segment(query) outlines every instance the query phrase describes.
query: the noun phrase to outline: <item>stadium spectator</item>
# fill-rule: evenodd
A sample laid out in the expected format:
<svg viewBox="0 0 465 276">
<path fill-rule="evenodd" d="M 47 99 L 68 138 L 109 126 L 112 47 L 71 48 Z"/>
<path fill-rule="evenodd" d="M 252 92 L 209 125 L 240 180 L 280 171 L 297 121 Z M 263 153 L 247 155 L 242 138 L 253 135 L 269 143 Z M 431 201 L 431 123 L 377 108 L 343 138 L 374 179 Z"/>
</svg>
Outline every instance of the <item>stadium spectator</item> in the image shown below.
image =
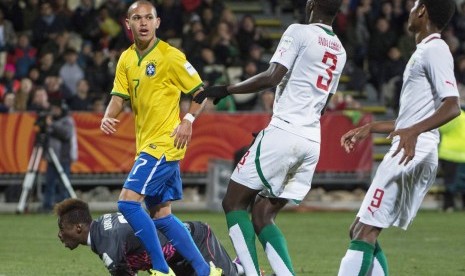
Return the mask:
<svg viewBox="0 0 465 276">
<path fill-rule="evenodd" d="M 28 111 L 34 111 L 38 113 L 42 111 L 47 111 L 50 107 L 50 103 L 48 97 L 47 91 L 44 87 L 38 86 L 33 91 L 31 98 L 31 102 L 29 106 L 28 107 Z"/>
<path fill-rule="evenodd" d="M 7 93 L 3 95 L 3 100 L 1 104 L 0 102 L 0 113 L 11 113 L 15 111 L 15 100 L 16 94 L 14 93 Z"/>
<path fill-rule="evenodd" d="M 370 36 L 367 52 L 370 76 L 370 81 L 374 86 L 378 93 L 378 100 L 382 101 L 381 100 L 381 89 L 383 74 L 382 70 L 385 63 L 387 59 L 387 55 L 390 48 L 396 45 L 396 37 L 395 33 L 391 29 L 389 21 L 384 18 L 378 18 L 376 21 L 376 25 L 375 29 Z"/>
<path fill-rule="evenodd" d="M 35 23 L 37 18 L 39 18 L 40 14 L 40 1 L 38 0 L 26 0 L 25 6 L 22 10 L 22 21 L 23 29 L 22 31 L 26 32 L 29 34 L 33 28 L 34 24 Z"/>
<path fill-rule="evenodd" d="M 92 101 L 92 107 L 91 111 L 97 113 L 103 114 L 105 111 L 105 100 L 100 97 L 94 97 Z"/>
<path fill-rule="evenodd" d="M 259 112 L 263 112 L 272 114 L 273 110 L 274 103 L 275 97 L 275 93 L 273 89 L 268 89 L 261 91 L 259 94 L 259 98 L 257 102 L 257 103 L 253 109 L 253 111 Z"/>
<path fill-rule="evenodd" d="M 80 245 L 88 245 L 93 253 L 97 254 L 102 260 L 111 275 L 136 275 L 138 271 L 148 271 L 151 266 L 150 259 L 144 247 L 133 231 L 131 227 L 120 213 L 103 214 L 93 221 L 88 204 L 78 199 L 67 199 L 55 205 L 54 209 L 58 219 L 58 237 L 65 247 L 73 250 Z M 232 262 L 227 252 L 215 235 L 212 229 L 206 224 L 201 222 L 185 221 L 184 224 L 195 243 L 206 260 L 214 262 L 224 271 L 224 276 L 238 276 L 238 270 L 243 270 L 240 264 Z M 195 275 L 188 261 L 181 256 L 176 250 L 171 242 L 161 231 L 156 231 L 162 247 L 164 258 L 176 274 L 184 276 Z"/>
<path fill-rule="evenodd" d="M 226 66 L 230 66 L 236 63 L 238 57 L 238 53 L 237 42 L 228 24 L 224 22 L 221 22 L 216 25 L 211 35 L 210 47 L 213 49 L 217 62 Z"/>
<path fill-rule="evenodd" d="M 383 229 L 395 226 L 406 230 L 415 217 L 425 195 L 434 182 L 437 170 L 439 133 L 436 129 L 459 115 L 458 93 L 453 71 L 453 58 L 446 44 L 441 38 L 440 33 L 447 25 L 455 12 L 455 1 L 417 0 L 410 13 L 408 27 L 415 35 L 417 47 L 405 70 L 400 102 L 400 110 L 397 120 L 373 122 L 349 131 L 341 137 L 341 145 L 348 153 L 354 150 L 355 145 L 358 141 L 367 137 L 372 133 L 386 133 L 393 141 L 390 149 L 379 166 L 349 232 L 351 240 L 349 247 L 341 261 L 338 276 L 365 275 L 389 275 L 387 259 L 379 244 L 378 237 Z"/>
<path fill-rule="evenodd" d="M 247 275 L 260 275 L 255 240 L 257 234 L 273 270 L 278 275 L 296 275 L 287 247 L 285 237 L 274 221 L 280 210 L 289 202 L 299 203 L 306 195 L 310 189 L 314 171 L 319 158 L 320 146 L 320 118 L 331 96 L 336 92 L 338 84 L 346 59 L 346 52 L 331 27 L 342 1 L 338 0 L 314 0 L 306 2 L 306 12 L 309 25 L 291 24 L 284 33 L 267 70 L 237 84 L 209 87 L 197 94 L 193 100 L 202 104 L 207 97 L 213 98 L 214 102 L 231 94 L 239 94 L 254 93 L 277 86 L 276 97 L 273 116 L 268 126 L 258 134 L 254 142 L 238 164 L 231 177 L 222 204 L 225 213 L 230 236 L 237 254 Z M 327 70 L 331 66 L 332 78 L 327 77 Z M 252 205 L 252 221 L 247 211 Z"/>
<path fill-rule="evenodd" d="M 220 63 L 217 63 L 216 60 L 215 55 L 212 49 L 206 47 L 201 50 L 201 54 L 200 58 L 192 59 L 192 64 L 198 71 L 201 78 L 206 86 L 214 85 L 225 81 L 225 66 Z"/>
<path fill-rule="evenodd" d="M 16 73 L 15 65 L 10 63 L 5 65 L 5 67 L 3 77 L 0 78 L 0 97 L 1 97 L 6 93 L 16 93 L 19 89 L 20 85 L 20 81 L 16 79 L 15 78 L 15 71 Z"/>
<path fill-rule="evenodd" d="M 69 108 L 74 111 L 91 111 L 92 101 L 89 95 L 89 85 L 87 81 L 88 80 L 82 79 L 77 82 L 77 85 L 76 94 L 71 97 L 68 102 L 69 102 Z"/>
<path fill-rule="evenodd" d="M 18 91 L 16 93 L 15 106 L 15 110 L 18 111 L 26 111 L 28 106 L 31 99 L 31 94 L 34 87 L 32 81 L 28 78 L 22 78 L 20 82 L 20 87 Z"/>
<path fill-rule="evenodd" d="M 94 0 L 80 0 L 80 4 L 75 10 L 73 14 L 72 21 L 72 30 L 76 32 L 81 36 L 83 40 L 90 41 L 95 45 L 97 45 L 99 38 L 100 33 L 99 28 L 98 17 L 98 13 L 94 6 Z"/>
<path fill-rule="evenodd" d="M 72 162 L 77 161 L 77 137 L 74 120 L 70 114 L 67 106 L 60 100 L 52 100 L 50 106 L 50 114 L 47 114 L 45 120 L 48 137 L 48 145 L 54 152 L 64 172 L 69 179 Z M 68 192 L 60 176 L 60 171 L 55 165 L 48 151 L 44 155 L 47 162 L 47 168 L 45 176 L 44 194 L 41 211 L 46 212 L 50 212 L 55 204 L 69 197 Z"/>
<path fill-rule="evenodd" d="M 107 91 L 111 89 L 112 81 L 112 77 L 110 73 L 109 59 L 105 55 L 103 51 L 95 51 L 93 54 L 93 59 L 91 63 L 88 67 L 85 72 L 85 79 L 89 82 L 91 93 L 91 97 L 101 96 L 104 92 L 102 91 Z"/>
<path fill-rule="evenodd" d="M 101 36 L 99 42 L 99 47 L 103 49 L 108 49 L 113 47 L 119 35 L 121 34 L 122 28 L 117 20 L 111 16 L 109 12 L 108 5 L 104 5 L 99 10 L 99 24 L 100 32 Z"/>
<path fill-rule="evenodd" d="M 119 197 L 118 208 L 124 216 L 144 245 L 152 262 L 151 275 L 174 275 L 163 257 L 162 250 L 155 229 L 160 230 L 168 239 L 172 240 L 172 244 L 191 265 L 199 276 L 221 276 L 221 269 L 207 263 L 198 250 L 185 227 L 171 211 L 171 202 L 182 198 L 182 185 L 180 175 L 179 160 L 183 158 L 186 146 L 192 136 L 192 123 L 203 107 L 198 104 L 191 104 L 189 111 L 180 122 L 179 117 L 179 100 L 181 93 L 195 93 L 202 87 L 202 82 L 197 72 L 187 61 L 182 52 L 156 37 L 156 31 L 161 21 L 152 2 L 141 0 L 129 5 L 126 22 L 134 37 L 134 44 L 124 51 L 118 62 L 111 100 L 102 119 L 100 128 L 106 134 L 115 133 L 118 122 L 117 118 L 124 108 L 124 100 L 131 99 L 130 103 L 133 110 L 139 115 L 135 117 L 137 144 L 137 157 L 133 167 L 126 180 Z M 146 212 L 140 204 L 144 200 L 150 216 Z"/>
<path fill-rule="evenodd" d="M 188 24 L 187 31 L 183 34 L 181 47 L 185 52 L 186 56 L 190 59 L 200 58 L 201 49 L 208 46 L 207 37 L 202 24 L 198 19 L 192 19 Z"/>
<path fill-rule="evenodd" d="M 157 10 L 160 17 L 163 23 L 160 26 L 158 30 L 160 38 L 164 39 L 175 38 L 181 37 L 182 33 L 183 25 L 183 13 L 181 5 L 174 0 L 162 0 L 160 5 L 157 6 Z"/>
<path fill-rule="evenodd" d="M 37 80 L 38 84 L 42 85 L 45 83 L 45 79 L 49 76 L 57 76 L 59 72 L 59 66 L 56 62 L 55 64 L 55 58 L 53 53 L 51 52 L 46 52 L 41 55 L 38 66 L 39 66 L 39 76 Z"/>
<path fill-rule="evenodd" d="M 15 31 L 23 31 L 23 9 L 22 9 L 20 1 L 12 0 L 4 0 L 0 2 L 0 8 L 5 16 L 5 19 L 9 20 L 12 24 Z"/>
<path fill-rule="evenodd" d="M 77 84 L 80 80 L 84 78 L 84 72 L 82 68 L 78 65 L 77 60 L 78 56 L 77 51 L 69 47 L 64 54 L 65 62 L 59 70 L 59 75 L 63 82 L 64 88 L 64 99 L 68 99 L 75 95 L 77 91 Z"/>
<path fill-rule="evenodd" d="M 252 44 L 252 45 L 249 50 L 248 58 L 246 58 L 246 60 L 250 60 L 254 62 L 257 68 L 257 72 L 259 73 L 264 71 L 267 69 L 268 65 L 268 64 L 263 58 L 263 48 L 260 46 L 256 44 Z"/>
<path fill-rule="evenodd" d="M 51 75 L 47 76 L 44 82 L 44 85 L 47 91 L 48 96 L 50 100 L 64 100 L 68 99 L 69 94 L 63 86 L 63 82 L 61 78 L 59 76 Z"/>
<path fill-rule="evenodd" d="M 237 32 L 236 39 L 238 43 L 238 46 L 241 56 L 245 57 L 248 56 L 249 49 L 253 44 L 257 44 L 262 47 L 266 49 L 270 49 L 272 45 L 272 41 L 265 36 L 265 31 L 261 28 L 256 26 L 255 18 L 251 15 L 244 15 L 239 24 L 239 28 Z"/>
<path fill-rule="evenodd" d="M 33 25 L 32 32 L 32 44 L 36 47 L 40 49 L 41 46 L 50 40 L 52 40 L 60 33 L 64 32 L 68 27 L 66 24 L 66 20 L 59 16 L 55 15 L 53 8 L 50 2 L 45 1 L 40 4 L 40 16 L 36 20 Z"/>
<path fill-rule="evenodd" d="M 5 18 L 4 13 L 0 8 L 0 52 L 7 52 L 13 49 L 13 48 L 16 43 L 16 38 L 17 40 L 15 29 L 14 31 L 13 25 L 9 20 Z"/>
<path fill-rule="evenodd" d="M 94 52 L 93 51 L 93 46 L 91 42 L 89 41 L 83 41 L 82 45 L 81 46 L 81 51 L 79 52 L 77 62 L 80 67 L 84 70 L 84 73 L 86 73 L 88 67 L 92 64 Z"/>
<path fill-rule="evenodd" d="M 460 116 L 439 128 L 439 131 L 441 135 L 441 141 L 439 145 L 439 157 L 445 188 L 442 209 L 449 212 L 457 209 L 455 202 L 456 195 L 460 195 L 462 200 L 463 205 L 462 207 L 465 211 L 465 127 L 465 111 L 462 110 Z"/>
<path fill-rule="evenodd" d="M 11 61 L 15 63 L 16 67 L 16 73 L 15 77 L 19 79 L 27 76 L 31 67 L 35 65 L 37 58 L 37 49 L 30 44 L 29 37 L 27 34 L 20 34 L 18 38 L 18 44 L 14 48 L 10 57 Z"/>
</svg>

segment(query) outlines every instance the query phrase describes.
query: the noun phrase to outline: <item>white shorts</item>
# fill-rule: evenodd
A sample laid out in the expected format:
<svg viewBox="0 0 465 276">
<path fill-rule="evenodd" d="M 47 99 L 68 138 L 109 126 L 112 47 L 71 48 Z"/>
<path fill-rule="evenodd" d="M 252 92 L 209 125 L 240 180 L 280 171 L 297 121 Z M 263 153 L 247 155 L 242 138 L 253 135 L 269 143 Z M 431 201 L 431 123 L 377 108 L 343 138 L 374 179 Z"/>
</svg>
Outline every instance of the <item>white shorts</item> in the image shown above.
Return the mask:
<svg viewBox="0 0 465 276">
<path fill-rule="evenodd" d="M 285 198 L 291 200 L 297 204 L 301 202 L 309 191 L 311 187 L 311 183 L 316 166 L 319 158 L 320 144 L 297 135 L 293 134 L 271 125 L 269 125 L 266 129 L 262 130 L 258 135 L 250 148 L 244 155 L 236 167 L 231 177 L 233 181 L 255 190 L 263 190 L 260 194 L 269 197 Z"/>
<path fill-rule="evenodd" d="M 437 163 L 431 162 L 431 158 L 415 158 L 408 163 L 407 166 L 398 164 L 402 156 L 402 152 L 398 153 L 395 157 L 391 157 L 394 151 L 389 151 L 386 155 L 378 168 L 371 185 L 368 190 L 357 216 L 360 217 L 360 221 L 365 224 L 382 228 L 387 228 L 391 226 L 399 227 L 405 230 L 415 217 L 424 197 L 435 180 L 437 168 Z M 437 154 L 437 148 L 431 148 L 431 155 Z"/>
</svg>

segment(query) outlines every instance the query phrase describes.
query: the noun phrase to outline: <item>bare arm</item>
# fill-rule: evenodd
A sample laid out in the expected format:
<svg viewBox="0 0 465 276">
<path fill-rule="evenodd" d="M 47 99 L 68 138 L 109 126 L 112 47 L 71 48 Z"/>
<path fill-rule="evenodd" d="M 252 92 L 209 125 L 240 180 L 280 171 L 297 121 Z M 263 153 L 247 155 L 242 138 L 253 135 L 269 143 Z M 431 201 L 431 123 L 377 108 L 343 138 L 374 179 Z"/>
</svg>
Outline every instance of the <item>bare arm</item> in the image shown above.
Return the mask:
<svg viewBox="0 0 465 276">
<path fill-rule="evenodd" d="M 344 134 L 341 138 L 341 145 L 347 153 L 351 152 L 354 148 L 355 144 L 359 141 L 364 139 L 371 133 L 389 133 L 393 131 L 395 126 L 395 121 L 379 121 L 375 122 L 369 123 L 361 127 L 356 128 L 351 130 Z"/>
<path fill-rule="evenodd" d="M 271 63 L 269 67 L 266 71 L 260 73 L 248 79 L 243 81 L 236 84 L 230 85 L 227 87 L 227 91 L 231 94 L 244 94 L 258 92 L 262 90 L 274 87 L 279 84 L 279 83 L 287 72 L 288 70 L 286 67 L 278 63 Z"/>
<path fill-rule="evenodd" d="M 192 136 L 192 129 L 193 119 L 197 118 L 200 114 L 205 106 L 206 102 L 199 104 L 192 100 L 188 113 L 182 120 L 179 126 L 172 132 L 171 136 L 175 136 L 174 144 L 178 149 L 183 148 L 188 145 L 191 140 Z M 201 88 L 193 94 L 196 95 L 204 90 Z M 189 118 L 191 114 L 194 118 Z"/>
<path fill-rule="evenodd" d="M 106 134 L 111 134 L 115 132 L 116 132 L 116 126 L 120 121 L 116 119 L 118 115 L 122 112 L 123 109 L 124 99 L 118 96 L 112 96 L 111 100 L 106 109 L 104 116 L 101 121 L 101 124 L 100 129 Z"/>
<path fill-rule="evenodd" d="M 433 115 L 407 128 L 395 130 L 389 134 L 389 139 L 399 135 L 400 140 L 398 147 L 392 156 L 396 156 L 403 148 L 403 155 L 399 163 L 402 164 L 405 160 L 405 166 L 415 155 L 415 148 L 418 136 L 422 133 L 439 127 L 460 115 L 460 110 L 458 97 L 446 97 L 442 102 L 440 106 Z"/>
</svg>

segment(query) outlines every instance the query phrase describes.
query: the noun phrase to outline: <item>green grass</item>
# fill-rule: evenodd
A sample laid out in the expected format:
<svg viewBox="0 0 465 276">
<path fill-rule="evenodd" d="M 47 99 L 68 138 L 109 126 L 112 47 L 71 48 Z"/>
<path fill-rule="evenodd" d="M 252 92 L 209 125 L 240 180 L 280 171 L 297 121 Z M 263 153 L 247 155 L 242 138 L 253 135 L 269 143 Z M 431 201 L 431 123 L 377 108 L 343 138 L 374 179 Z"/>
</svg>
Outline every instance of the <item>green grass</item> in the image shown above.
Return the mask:
<svg viewBox="0 0 465 276">
<path fill-rule="evenodd" d="M 82 246 L 73 251 L 63 247 L 57 237 L 56 218 L 52 215 L 0 215 L 0 275 L 4 276 L 76 275 L 107 275 L 105 268 L 99 258 L 91 252 L 88 247 Z M 452 275 L 465 275 L 465 213 L 421 212 L 408 231 L 393 228 L 386 230 L 382 233 L 380 241 L 388 259 L 391 275 Z M 348 243 L 348 228 L 352 221 L 355 212 L 317 212 L 301 213 L 287 212 L 279 215 L 276 221 L 286 236 L 297 275 L 337 275 L 340 259 L 345 253 Z M 232 256 L 235 256 L 226 231 L 224 215 L 215 213 L 197 213 L 177 213 L 180 218 L 186 220 L 201 220 L 210 224 L 217 235 Z M 260 264 L 268 273 L 271 271 L 260 246 Z"/>
</svg>

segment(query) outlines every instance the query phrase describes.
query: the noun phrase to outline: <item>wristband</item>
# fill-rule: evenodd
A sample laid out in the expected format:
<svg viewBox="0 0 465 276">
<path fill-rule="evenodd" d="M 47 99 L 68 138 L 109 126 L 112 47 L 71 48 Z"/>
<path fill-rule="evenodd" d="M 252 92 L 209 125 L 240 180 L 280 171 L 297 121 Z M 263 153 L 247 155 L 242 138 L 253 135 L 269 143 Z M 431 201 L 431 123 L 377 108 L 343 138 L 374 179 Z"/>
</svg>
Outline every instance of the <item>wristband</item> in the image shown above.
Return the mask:
<svg viewBox="0 0 465 276">
<path fill-rule="evenodd" d="M 186 120 L 187 120 L 191 123 L 193 123 L 195 119 L 195 117 L 190 113 L 186 113 L 184 117 L 182 118 Z"/>
</svg>

